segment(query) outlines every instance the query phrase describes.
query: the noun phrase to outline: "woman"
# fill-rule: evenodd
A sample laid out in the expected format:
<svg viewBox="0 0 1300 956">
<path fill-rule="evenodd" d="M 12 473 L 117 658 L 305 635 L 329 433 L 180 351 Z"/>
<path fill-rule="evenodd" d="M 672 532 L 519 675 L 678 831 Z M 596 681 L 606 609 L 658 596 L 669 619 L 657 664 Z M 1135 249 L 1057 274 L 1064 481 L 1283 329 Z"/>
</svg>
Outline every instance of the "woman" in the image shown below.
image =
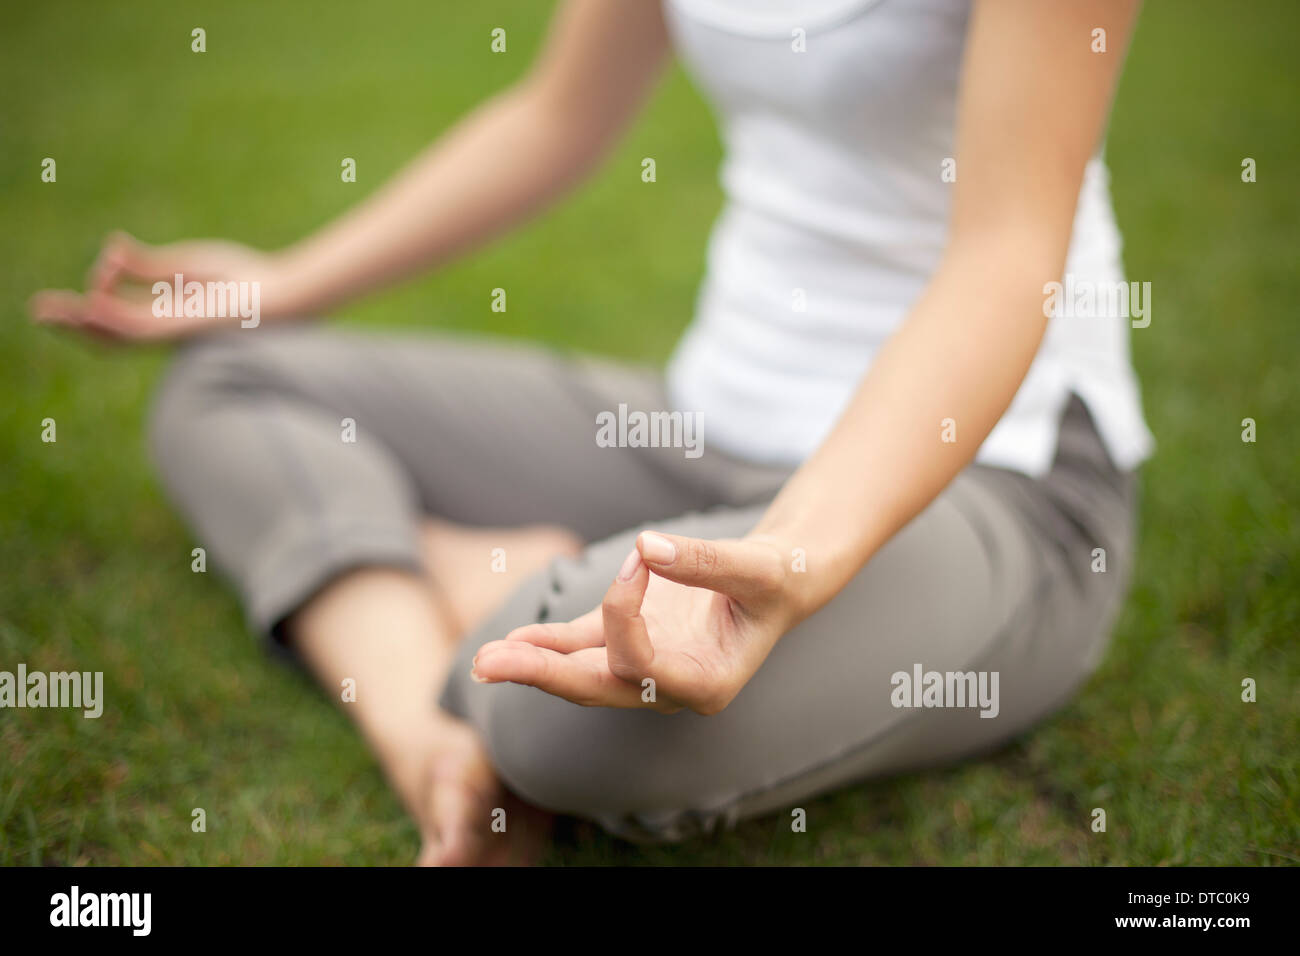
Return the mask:
<svg viewBox="0 0 1300 956">
<path fill-rule="evenodd" d="M 1131 569 L 1135 469 L 1151 449 L 1128 356 L 1126 316 L 1078 309 L 1049 318 L 1045 291 L 1064 276 L 1101 289 L 1123 279 L 1100 144 L 1137 0 L 1056 4 L 1022 0 L 565 0 L 532 72 L 466 118 L 384 189 L 315 235 L 275 254 L 213 241 L 150 247 L 118 235 L 105 245 L 86 294 L 42 292 L 33 303 L 38 317 L 132 340 L 197 335 L 175 364 L 156 402 L 151 438 L 166 486 L 215 559 L 239 586 L 252 626 L 293 649 L 355 718 L 424 834 L 424 863 L 482 863 L 519 844 L 520 814 L 500 829 L 503 786 L 538 808 L 590 818 L 629 839 L 671 839 L 800 803 L 836 785 L 993 749 L 1058 708 L 1098 662 Z M 696 316 L 665 374 L 485 340 L 395 338 L 276 329 L 441 262 L 516 224 L 588 172 L 643 103 L 672 47 L 713 101 L 724 133 L 726 206 L 715 228 Z M 240 328 L 237 317 L 155 317 L 148 286 L 174 278 L 260 283 L 261 324 Z"/>
</svg>

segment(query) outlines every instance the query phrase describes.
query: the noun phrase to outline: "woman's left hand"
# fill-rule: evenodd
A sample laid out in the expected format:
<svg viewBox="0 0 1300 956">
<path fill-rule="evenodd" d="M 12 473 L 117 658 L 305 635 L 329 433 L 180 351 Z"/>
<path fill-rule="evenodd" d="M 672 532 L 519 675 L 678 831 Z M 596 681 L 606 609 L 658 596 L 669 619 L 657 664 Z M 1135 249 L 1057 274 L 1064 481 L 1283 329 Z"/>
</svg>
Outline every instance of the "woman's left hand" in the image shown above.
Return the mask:
<svg viewBox="0 0 1300 956">
<path fill-rule="evenodd" d="M 474 676 L 482 682 L 511 682 L 526 684 L 582 705 L 654 709 L 670 713 L 686 707 L 700 714 L 714 714 L 725 708 L 756 672 L 782 634 L 798 620 L 788 596 L 789 549 L 766 537 L 710 541 L 643 532 L 599 607 L 567 623 L 529 624 L 481 647 L 475 659 Z"/>
</svg>

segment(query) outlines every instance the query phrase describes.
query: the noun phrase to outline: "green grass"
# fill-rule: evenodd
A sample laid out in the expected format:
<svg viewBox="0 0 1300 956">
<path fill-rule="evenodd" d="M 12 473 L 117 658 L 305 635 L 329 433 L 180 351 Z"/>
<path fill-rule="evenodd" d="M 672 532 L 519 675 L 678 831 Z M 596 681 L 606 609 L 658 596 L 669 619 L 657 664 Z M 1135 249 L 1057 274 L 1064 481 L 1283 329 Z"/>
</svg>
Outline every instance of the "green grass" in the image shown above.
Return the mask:
<svg viewBox="0 0 1300 956">
<path fill-rule="evenodd" d="M 5 213 L 0 260 L 0 668 L 103 670 L 109 707 L 98 721 L 55 710 L 0 710 L 0 864 L 408 863 L 417 838 L 351 727 L 298 672 L 270 661 L 247 632 L 230 590 L 189 570 L 190 537 L 165 505 L 144 456 L 141 417 L 165 354 L 109 349 L 27 324 L 22 300 L 41 285 L 77 285 L 104 233 L 122 226 L 151 241 L 214 234 L 274 246 L 317 226 L 375 186 L 471 104 L 520 73 L 539 40 L 548 5 L 521 1 L 432 6 L 415 0 L 315 1 L 308 8 L 259 2 L 106 4 L 59 2 L 15 6 L 0 40 L 0 202 Z M 671 848 L 635 849 L 583 827 L 570 828 L 549 855 L 555 863 L 1283 864 L 1300 862 L 1300 646 L 1300 557 L 1297 223 L 1300 219 L 1300 93 L 1294 49 L 1300 6 L 1279 0 L 1230 9 L 1210 0 L 1152 0 L 1144 13 L 1110 134 L 1110 161 L 1131 278 L 1154 283 L 1153 325 L 1132 335 L 1158 452 L 1145 471 L 1139 571 L 1110 655 L 1074 703 L 1036 731 L 983 761 L 861 786 L 809 804 L 809 833 L 793 835 L 785 818 L 760 819 L 714 839 Z M 439 274 L 346 310 L 345 325 L 487 329 L 636 358 L 662 359 L 689 317 L 709 223 L 720 202 L 714 171 L 719 149 L 707 109 L 677 71 L 598 179 L 562 208 L 502 243 Z M 490 312 L 489 289 L 509 285 L 510 312 Z M 510 52 L 490 55 L 488 31 L 506 26 Z M 658 185 L 640 184 L 639 159 L 657 158 Z M 358 159 L 359 184 L 340 183 L 341 157 Z M 189 52 L 192 27 L 207 28 L 208 53 Z M 1107 808 L 1108 833 L 1091 833 L 1089 811 Z M 1258 183 L 1239 181 L 1244 156 L 1258 160 Z M 58 183 L 40 183 L 40 161 L 57 159 Z M 1258 703 L 1239 701 L 1242 678 L 1258 681 Z M 57 419 L 58 443 L 40 442 L 41 420 Z M 190 832 L 191 808 L 207 810 L 208 832 Z M 1258 443 L 1240 442 L 1242 418 L 1257 420 Z"/>
</svg>

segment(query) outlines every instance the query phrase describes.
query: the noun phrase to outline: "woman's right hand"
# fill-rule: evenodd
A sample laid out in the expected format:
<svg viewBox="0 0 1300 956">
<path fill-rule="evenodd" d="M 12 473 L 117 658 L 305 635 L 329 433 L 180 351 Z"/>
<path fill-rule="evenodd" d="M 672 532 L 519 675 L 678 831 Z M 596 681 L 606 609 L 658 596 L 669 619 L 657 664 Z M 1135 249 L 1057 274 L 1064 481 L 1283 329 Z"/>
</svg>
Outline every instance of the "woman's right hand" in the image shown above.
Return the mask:
<svg viewBox="0 0 1300 956">
<path fill-rule="evenodd" d="M 86 293 L 54 289 L 38 291 L 29 301 L 29 311 L 36 321 L 67 326 L 99 337 L 130 341 L 156 341 L 177 339 L 221 327 L 250 327 L 268 318 L 282 318 L 299 314 L 295 292 L 283 256 L 229 241 L 198 240 L 159 245 L 145 244 L 120 231 L 109 236 L 87 277 Z M 235 283 L 244 294 L 242 313 L 238 296 L 227 302 L 221 315 L 184 315 L 184 298 L 169 310 L 153 290 L 154 283 L 163 282 L 173 289 L 178 274 L 183 288 L 186 283 Z"/>
</svg>

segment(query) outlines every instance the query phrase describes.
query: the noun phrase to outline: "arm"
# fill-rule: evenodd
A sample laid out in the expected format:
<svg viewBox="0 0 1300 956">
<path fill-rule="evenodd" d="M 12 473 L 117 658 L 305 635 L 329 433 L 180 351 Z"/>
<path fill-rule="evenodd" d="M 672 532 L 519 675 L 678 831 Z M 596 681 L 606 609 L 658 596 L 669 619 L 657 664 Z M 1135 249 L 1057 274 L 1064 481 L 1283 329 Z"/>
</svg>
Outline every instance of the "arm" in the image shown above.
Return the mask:
<svg viewBox="0 0 1300 956">
<path fill-rule="evenodd" d="M 1084 168 L 1100 141 L 1138 6 L 1137 0 L 1058 4 L 1027 0 L 982 0 L 972 13 L 956 136 L 958 164 L 948 246 L 939 268 L 901 328 L 882 349 L 833 432 L 784 487 L 755 533 L 793 542 L 820 557 L 819 573 L 796 576 L 792 598 L 801 616 L 822 606 L 847 583 L 885 542 L 916 515 L 968 464 L 1011 402 L 1034 357 L 1046 328 L 1042 288 L 1063 273 Z M 1112 53 L 1091 53 L 1089 35 L 1096 26 L 1106 28 Z M 940 442 L 940 422 L 949 417 L 957 423 L 957 443 Z"/>
<path fill-rule="evenodd" d="M 153 317 L 148 286 L 159 279 L 170 282 L 176 272 L 196 281 L 257 281 L 261 289 L 261 318 L 274 320 L 317 313 L 443 262 L 515 226 L 590 173 L 646 99 L 665 59 L 669 43 L 658 0 L 566 0 L 554 19 L 544 46 L 528 75 L 465 117 L 381 189 L 333 222 L 282 252 L 264 253 L 233 242 L 200 241 L 150 247 L 120 233 L 110 237 L 91 272 L 87 296 L 63 291 L 38 292 L 30 306 L 36 317 L 123 339 L 170 338 L 226 323 L 212 317 Z M 125 280 L 145 284 L 132 289 Z"/>
<path fill-rule="evenodd" d="M 827 440 L 789 480 L 752 533 L 740 541 L 709 541 L 643 533 L 598 610 L 566 624 L 533 625 L 483 647 L 475 669 L 480 679 L 524 682 L 575 701 L 613 706 L 643 707 L 638 683 L 653 677 L 661 711 L 687 707 L 706 714 L 722 709 L 740 691 L 784 633 L 831 600 L 894 534 L 927 506 L 973 457 L 1016 394 L 1045 332 L 1042 285 L 1062 275 L 1084 168 L 1101 137 L 1139 0 L 1045 3 L 1040 0 L 978 0 L 970 23 L 956 133 L 958 166 L 947 250 L 924 293 L 874 362 Z M 1105 27 L 1113 53 L 1091 53 L 1091 30 Z M 810 556 L 806 574 L 789 572 L 794 547 Z M 959 441 L 943 443 L 940 422 L 955 419 Z"/>
<path fill-rule="evenodd" d="M 382 189 L 343 217 L 286 251 L 284 259 L 298 294 L 300 311 L 315 312 L 373 288 L 440 263 L 517 224 L 571 186 L 586 177 L 640 107 L 658 73 L 668 46 L 659 4 L 653 0 L 613 4 L 603 0 L 568 0 L 556 17 L 542 51 L 529 75 L 473 112 Z"/>
</svg>

